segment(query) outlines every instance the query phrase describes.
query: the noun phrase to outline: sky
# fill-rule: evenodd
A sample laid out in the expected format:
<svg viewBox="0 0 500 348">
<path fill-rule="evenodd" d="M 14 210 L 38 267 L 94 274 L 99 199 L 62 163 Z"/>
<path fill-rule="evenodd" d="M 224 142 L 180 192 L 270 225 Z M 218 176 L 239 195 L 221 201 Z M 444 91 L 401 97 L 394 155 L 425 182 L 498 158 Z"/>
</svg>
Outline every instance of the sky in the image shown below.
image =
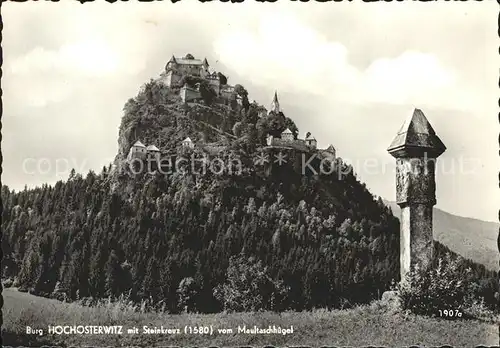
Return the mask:
<svg viewBox="0 0 500 348">
<path fill-rule="evenodd" d="M 268 107 L 276 89 L 284 113 L 295 121 L 302 135 L 309 131 L 317 138 L 319 147 L 335 146 L 340 157 L 352 164 L 358 176 L 373 194 L 395 201 L 395 161 L 386 150 L 402 124 L 415 108 L 421 109 L 448 149 L 438 160 L 436 179 L 437 208 L 459 215 L 496 222 L 499 207 L 498 184 L 498 73 L 497 2 L 451 2 L 303 3 L 282 0 L 264 4 L 249 0 L 241 4 L 184 0 L 174 4 L 168 1 L 147 3 L 129 2 L 111 4 L 103 2 L 81 4 L 77 1 L 53 2 L 4 3 L 2 7 L 4 60 L 2 84 L 4 109 L 2 120 L 3 183 L 16 190 L 67 179 L 71 168 L 84 174 L 90 169 L 98 171 L 113 160 L 118 148 L 118 130 L 125 102 L 136 95 L 142 84 L 160 75 L 171 55 L 180 56 L 190 53 L 198 58 L 206 57 L 214 70 L 224 72 L 231 84 L 241 83 L 249 92 L 249 98 Z"/>
</svg>

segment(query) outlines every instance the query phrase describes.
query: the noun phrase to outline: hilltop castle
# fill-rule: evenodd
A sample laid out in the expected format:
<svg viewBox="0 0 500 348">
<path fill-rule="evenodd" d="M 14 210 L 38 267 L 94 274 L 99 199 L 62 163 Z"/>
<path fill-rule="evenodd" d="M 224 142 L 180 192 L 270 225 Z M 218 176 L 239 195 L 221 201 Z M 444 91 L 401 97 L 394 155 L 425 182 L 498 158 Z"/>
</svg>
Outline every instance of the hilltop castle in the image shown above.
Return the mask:
<svg viewBox="0 0 500 348">
<path fill-rule="evenodd" d="M 190 75 L 204 78 L 209 75 L 209 64 L 206 58 L 202 60 L 194 58 L 191 54 L 187 54 L 184 58 L 177 58 L 173 55 L 165 67 L 165 72 L 163 77 L 163 81 L 166 85 L 170 87 L 175 85 L 180 82 L 183 75 Z"/>
<path fill-rule="evenodd" d="M 205 57 L 203 60 L 194 58 L 191 54 L 187 54 L 184 58 L 172 56 L 165 66 L 165 71 L 161 74 L 158 80 L 170 88 L 175 87 L 180 88 L 180 97 L 184 103 L 192 102 L 196 102 L 202 99 L 200 88 L 200 82 L 190 86 L 186 83 L 182 86 L 181 85 L 184 76 L 190 76 L 204 80 L 217 94 L 216 103 L 227 105 L 235 101 L 239 106 L 243 105 L 243 101 L 241 95 L 235 95 L 235 87 L 227 84 L 227 77 L 220 73 L 214 71 L 210 71 L 210 65 Z M 278 137 L 268 136 L 266 141 L 268 147 L 289 148 L 294 148 L 301 151 L 308 151 L 317 150 L 317 140 L 308 132 L 303 140 L 299 138 L 287 127 Z M 152 145 L 146 146 L 138 140 L 130 149 L 126 160 L 139 159 L 158 159 L 160 155 L 160 151 L 156 146 Z M 283 113 L 278 98 L 277 90 L 275 92 L 269 110 L 253 101 L 253 105 L 257 110 L 259 118 L 265 117 L 272 114 L 277 115 Z M 332 144 L 327 149 L 318 149 L 318 152 L 327 157 L 336 157 L 336 151 Z M 182 147 L 194 148 L 194 142 L 188 137 L 181 142 Z"/>
<path fill-rule="evenodd" d="M 193 86 L 189 86 L 185 83 L 181 86 L 183 76 L 191 76 L 204 79 L 215 92 L 217 96 L 218 103 L 223 104 L 229 104 L 232 98 L 236 97 L 236 101 L 238 105 L 242 105 L 242 97 L 238 95 L 234 96 L 235 87 L 227 84 L 227 78 L 221 74 L 215 71 L 210 71 L 210 65 L 205 57 L 203 60 L 194 58 L 191 54 L 188 54 L 182 58 L 173 56 L 165 66 L 165 70 L 160 76 L 159 80 L 169 87 L 180 87 L 180 95 L 183 102 L 195 102 L 202 99 L 200 91 L 200 84 L 198 83 Z"/>
<path fill-rule="evenodd" d="M 298 138 L 288 127 L 277 138 L 268 134 L 266 141 L 267 148 L 289 148 L 307 152 L 316 150 L 325 157 L 336 159 L 336 150 L 334 146 L 330 145 L 325 149 L 317 149 L 317 140 L 309 131 L 303 139 Z M 138 140 L 132 146 L 129 151 L 127 158 L 128 161 L 135 159 L 155 160 L 159 161 L 160 154 L 160 150 L 154 145 L 145 146 L 142 142 Z M 258 113 L 259 117 L 264 117 L 271 114 L 282 114 L 276 90 L 269 110 L 262 106 L 258 106 Z M 195 143 L 188 137 L 181 142 L 182 148 L 194 148 Z M 184 85 L 183 89 L 186 97 L 190 93 L 194 90 Z M 254 100 L 253 104 L 258 104 Z"/>
</svg>

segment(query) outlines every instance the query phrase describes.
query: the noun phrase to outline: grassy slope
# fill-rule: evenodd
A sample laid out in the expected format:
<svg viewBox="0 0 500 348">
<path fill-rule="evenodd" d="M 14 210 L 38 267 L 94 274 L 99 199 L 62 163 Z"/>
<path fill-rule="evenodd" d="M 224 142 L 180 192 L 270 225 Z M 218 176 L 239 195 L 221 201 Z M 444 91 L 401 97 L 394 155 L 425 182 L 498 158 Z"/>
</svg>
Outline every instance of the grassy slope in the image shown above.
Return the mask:
<svg viewBox="0 0 500 348">
<path fill-rule="evenodd" d="M 435 208 L 433 217 L 434 227 L 434 237 L 438 241 L 460 255 L 481 264 L 491 270 L 497 270 L 499 262 L 499 254 L 497 248 L 497 236 L 500 225 L 494 222 L 488 222 L 476 219 L 463 217 L 451 214 Z M 400 209 L 395 202 L 386 202 L 391 208 L 395 216 L 399 218 L 400 214 Z"/>
<path fill-rule="evenodd" d="M 245 313 L 198 315 L 190 314 L 172 315 L 153 313 L 135 313 L 126 309 L 118 309 L 111 305 L 98 308 L 91 308 L 38 297 L 11 289 L 4 289 L 4 344 L 12 346 L 34 344 L 35 338 L 38 344 L 114 346 L 126 345 L 159 346 L 175 345 L 182 346 L 222 346 L 307 345 L 311 346 L 332 345 L 362 345 L 399 346 L 415 344 L 422 345 L 442 345 L 447 344 L 457 347 L 469 347 L 481 344 L 494 345 L 498 343 L 498 327 L 493 324 L 470 320 L 460 320 L 452 321 L 399 314 L 391 314 L 377 302 L 371 305 L 349 310 L 321 311 L 294 313 Z M 295 332 L 289 336 L 275 335 L 257 335 L 241 334 L 205 336 L 180 334 L 176 336 L 156 335 L 126 335 L 121 336 L 109 335 L 82 336 L 78 335 L 35 337 L 30 341 L 23 337 L 26 325 L 46 329 L 48 325 L 122 325 L 126 327 L 149 325 L 159 327 L 182 328 L 186 325 L 213 325 L 214 329 L 221 328 L 235 328 L 239 325 L 266 327 L 270 325 L 285 327 L 293 326 Z"/>
</svg>

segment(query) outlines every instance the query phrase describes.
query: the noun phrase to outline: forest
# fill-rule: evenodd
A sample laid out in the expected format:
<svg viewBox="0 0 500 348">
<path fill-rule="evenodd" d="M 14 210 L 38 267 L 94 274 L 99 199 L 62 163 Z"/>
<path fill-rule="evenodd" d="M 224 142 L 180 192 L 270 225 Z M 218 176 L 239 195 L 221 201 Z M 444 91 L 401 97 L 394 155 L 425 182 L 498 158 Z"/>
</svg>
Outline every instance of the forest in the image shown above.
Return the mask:
<svg viewBox="0 0 500 348">
<path fill-rule="evenodd" d="M 132 301 L 150 299 L 151 309 L 162 308 L 172 313 L 185 311 L 207 313 L 223 311 L 290 310 L 300 311 L 316 308 L 342 308 L 373 301 L 399 279 L 399 222 L 380 198 L 375 198 L 340 159 L 338 167 L 328 175 L 303 175 L 297 172 L 293 162 L 264 172 L 257 169 L 238 174 L 224 173 L 220 175 L 175 172 L 168 175 L 149 173 L 126 175 L 119 173 L 110 165 L 98 173 L 91 171 L 85 175 L 72 171 L 67 180 L 16 192 L 2 185 L 3 278 L 12 280 L 14 286 L 37 295 L 68 300 L 114 298 L 125 295 Z M 156 140 L 161 147 L 175 147 L 176 142 L 195 130 L 202 130 L 195 141 L 224 143 L 229 151 L 249 157 L 264 140 L 265 134 L 277 133 L 287 127 L 296 131 L 295 123 L 283 115 L 270 115 L 265 119 L 257 119 L 254 106 L 221 112 L 213 108 L 196 113 L 197 109 L 179 104 L 168 90 L 151 81 L 126 103 L 119 137 L 120 153 L 116 159 L 122 162 L 124 153 L 136 139 Z M 495 273 L 464 259 L 462 270 L 471 269 L 467 281 L 474 282 L 476 295 L 494 307 Z M 234 141 L 206 127 L 205 122 L 228 133 L 239 124 Z M 444 246 L 436 244 L 437 256 L 450 251 Z"/>
</svg>

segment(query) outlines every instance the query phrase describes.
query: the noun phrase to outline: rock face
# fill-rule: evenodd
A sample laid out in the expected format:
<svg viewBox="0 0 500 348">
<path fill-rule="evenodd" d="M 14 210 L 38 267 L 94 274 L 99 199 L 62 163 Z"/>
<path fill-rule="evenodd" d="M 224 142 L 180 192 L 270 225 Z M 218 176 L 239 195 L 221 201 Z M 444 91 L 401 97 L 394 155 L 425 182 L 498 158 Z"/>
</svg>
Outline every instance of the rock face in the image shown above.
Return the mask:
<svg viewBox="0 0 500 348">
<path fill-rule="evenodd" d="M 421 110 L 415 109 L 413 114 L 405 122 L 389 147 L 388 152 L 397 159 L 396 176 L 397 204 L 401 207 L 400 230 L 400 260 L 401 278 L 402 280 L 414 265 L 418 264 L 420 268 L 426 268 L 432 260 L 433 248 L 433 207 L 436 203 L 435 190 L 435 161 L 446 149 Z"/>
</svg>

